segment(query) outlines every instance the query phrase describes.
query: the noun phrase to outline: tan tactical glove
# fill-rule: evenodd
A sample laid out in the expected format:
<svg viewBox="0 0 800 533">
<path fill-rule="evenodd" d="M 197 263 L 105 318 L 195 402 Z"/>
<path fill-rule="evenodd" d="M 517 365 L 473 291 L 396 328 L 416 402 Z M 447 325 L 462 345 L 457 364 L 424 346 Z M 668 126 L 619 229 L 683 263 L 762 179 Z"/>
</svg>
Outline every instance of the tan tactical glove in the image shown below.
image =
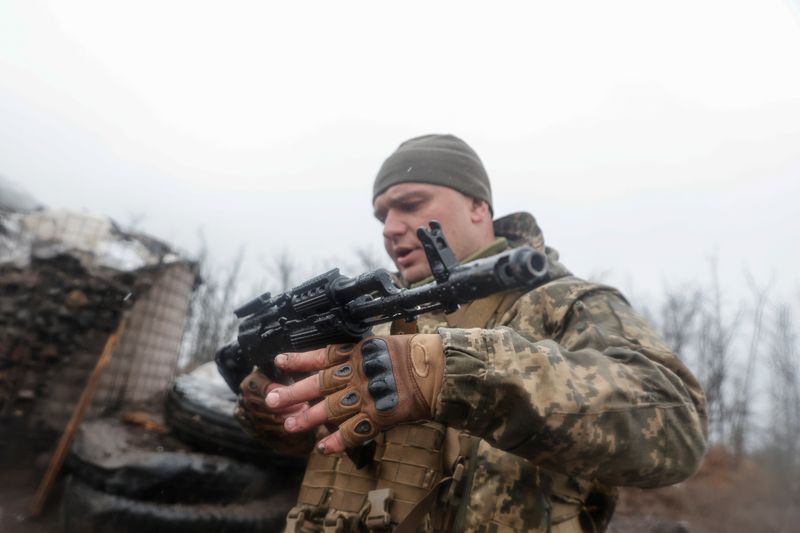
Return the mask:
<svg viewBox="0 0 800 533">
<path fill-rule="evenodd" d="M 289 433 L 284 429 L 283 424 L 285 417 L 302 411 L 303 407 L 295 406 L 293 408 L 273 409 L 264 404 L 267 393 L 280 385 L 276 384 L 256 368 L 240 384 L 241 395 L 234 411 L 234 415 L 244 429 L 251 435 L 263 441 L 276 450 L 294 455 L 306 455 L 312 449 L 314 442 L 313 436 L 306 433 Z"/>
<path fill-rule="evenodd" d="M 326 356 L 327 367 L 319 372 L 319 391 L 324 397 L 328 420 L 338 425 L 345 445 L 349 448 L 374 438 L 380 431 L 401 423 L 433 418 L 435 405 L 442 386 L 444 370 L 443 342 L 438 334 L 418 334 L 372 337 L 355 344 L 328 346 Z"/>
</svg>

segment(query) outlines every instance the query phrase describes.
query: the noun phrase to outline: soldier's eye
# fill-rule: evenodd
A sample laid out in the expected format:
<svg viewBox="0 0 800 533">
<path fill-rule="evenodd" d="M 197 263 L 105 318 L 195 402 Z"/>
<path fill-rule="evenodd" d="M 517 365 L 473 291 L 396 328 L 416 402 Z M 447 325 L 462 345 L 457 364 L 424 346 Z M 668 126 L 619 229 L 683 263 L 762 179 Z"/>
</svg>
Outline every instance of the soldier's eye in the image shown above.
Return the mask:
<svg viewBox="0 0 800 533">
<path fill-rule="evenodd" d="M 420 207 L 421 203 L 420 201 L 408 201 L 400 204 L 400 209 L 405 212 L 414 212 Z"/>
</svg>

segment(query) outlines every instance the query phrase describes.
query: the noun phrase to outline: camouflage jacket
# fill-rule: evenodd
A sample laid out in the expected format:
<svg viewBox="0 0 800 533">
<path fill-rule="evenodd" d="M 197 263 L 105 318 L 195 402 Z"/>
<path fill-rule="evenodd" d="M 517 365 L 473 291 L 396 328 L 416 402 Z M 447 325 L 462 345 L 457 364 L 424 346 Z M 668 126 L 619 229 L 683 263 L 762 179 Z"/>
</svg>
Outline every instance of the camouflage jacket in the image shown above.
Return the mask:
<svg viewBox="0 0 800 533">
<path fill-rule="evenodd" d="M 464 524 L 468 531 L 547 531 L 553 524 L 566 523 L 581 511 L 584 529 L 589 514 L 602 515 L 609 501 L 593 501 L 593 494 L 609 494 L 608 486 L 657 487 L 682 481 L 696 471 L 705 450 L 706 417 L 703 391 L 693 375 L 616 289 L 574 278 L 559 262 L 557 252 L 545 247 L 540 230 L 531 214 L 519 213 L 495 221 L 495 233 L 506 238 L 512 246 L 527 244 L 547 253 L 553 281 L 525 294 L 503 298 L 492 313 L 480 312 L 453 327 L 436 328 L 445 341 L 446 375 L 437 411 L 437 421 L 483 439 L 479 447 Z M 598 516 L 594 522 L 604 522 L 606 517 Z"/>
<path fill-rule="evenodd" d="M 375 466 L 357 471 L 346 457 L 324 457 L 312 450 L 298 505 L 289 513 L 288 531 L 321 531 L 324 522 L 330 531 L 378 529 L 397 523 L 393 515 L 403 516 L 438 479 L 454 475 L 458 479 L 433 507 L 425 523 L 425 530 L 505 531 L 558 531 L 603 530 L 613 510 L 613 485 L 655 487 L 685 480 L 698 466 L 705 449 L 706 418 L 703 393 L 695 378 L 616 289 L 575 278 L 558 260 L 557 252 L 545 247 L 542 235 L 532 215 L 521 212 L 495 221 L 495 232 L 511 246 L 527 244 L 547 253 L 552 281 L 530 292 L 499 295 L 476 301 L 451 315 L 427 315 L 419 320 L 420 332 L 437 332 L 443 337 L 447 368 L 434 422 L 395 427 L 379 437 Z"/>
</svg>

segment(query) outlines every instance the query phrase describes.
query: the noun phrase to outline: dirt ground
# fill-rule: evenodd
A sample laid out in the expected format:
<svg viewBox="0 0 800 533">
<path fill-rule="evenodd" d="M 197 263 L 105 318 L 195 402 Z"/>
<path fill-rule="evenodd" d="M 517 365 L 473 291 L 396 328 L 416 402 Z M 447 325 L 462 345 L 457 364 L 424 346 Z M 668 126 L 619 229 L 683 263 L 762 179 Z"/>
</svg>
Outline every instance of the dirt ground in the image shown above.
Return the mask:
<svg viewBox="0 0 800 533">
<path fill-rule="evenodd" d="M 60 531 L 59 503 L 61 495 L 61 481 L 57 484 L 42 515 L 34 519 L 28 518 L 28 509 L 41 478 L 42 473 L 40 469 L 24 468 L 6 467 L 0 470 L 0 533 L 52 533 Z"/>
<path fill-rule="evenodd" d="M 790 500 L 787 494 L 781 494 L 767 474 L 752 461 L 744 460 L 737 465 L 730 453 L 723 449 L 717 448 L 711 450 L 697 475 L 687 482 L 666 488 L 651 490 L 622 488 L 615 516 L 609 529 L 609 533 L 735 533 L 739 532 L 790 533 L 797 531 L 800 520 L 800 502 Z M 60 485 L 56 487 L 42 516 L 36 519 L 26 519 L 27 508 L 41 478 L 45 458 L 34 459 L 35 469 L 29 464 L 0 468 L 0 533 L 57 533 L 60 529 Z"/>
<path fill-rule="evenodd" d="M 730 452 L 724 448 L 713 448 L 709 452 L 699 472 L 687 482 L 661 489 L 649 490 L 622 488 L 615 516 L 611 528 L 612 533 L 644 532 L 655 533 L 725 533 L 748 532 L 771 533 L 792 533 L 799 530 L 800 518 L 800 501 L 793 501 L 789 495 L 779 489 L 776 483 L 765 471 L 752 461 L 743 458 L 738 465 Z"/>
</svg>

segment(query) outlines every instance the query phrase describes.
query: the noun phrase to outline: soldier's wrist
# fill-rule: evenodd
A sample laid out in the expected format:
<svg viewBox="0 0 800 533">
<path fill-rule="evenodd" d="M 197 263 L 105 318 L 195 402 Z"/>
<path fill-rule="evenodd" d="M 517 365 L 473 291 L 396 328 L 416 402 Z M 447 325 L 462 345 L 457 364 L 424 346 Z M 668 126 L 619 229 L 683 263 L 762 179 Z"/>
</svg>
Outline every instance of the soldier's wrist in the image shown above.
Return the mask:
<svg viewBox="0 0 800 533">
<path fill-rule="evenodd" d="M 474 434 L 479 435 L 488 428 L 492 419 L 492 411 L 489 400 L 491 396 L 487 390 L 486 376 L 489 370 L 489 364 L 485 361 L 486 355 L 485 341 L 481 329 L 440 328 L 439 333 L 442 339 L 445 364 L 441 390 L 434 409 L 435 415 L 434 420 L 454 428 L 467 430 Z"/>
</svg>

